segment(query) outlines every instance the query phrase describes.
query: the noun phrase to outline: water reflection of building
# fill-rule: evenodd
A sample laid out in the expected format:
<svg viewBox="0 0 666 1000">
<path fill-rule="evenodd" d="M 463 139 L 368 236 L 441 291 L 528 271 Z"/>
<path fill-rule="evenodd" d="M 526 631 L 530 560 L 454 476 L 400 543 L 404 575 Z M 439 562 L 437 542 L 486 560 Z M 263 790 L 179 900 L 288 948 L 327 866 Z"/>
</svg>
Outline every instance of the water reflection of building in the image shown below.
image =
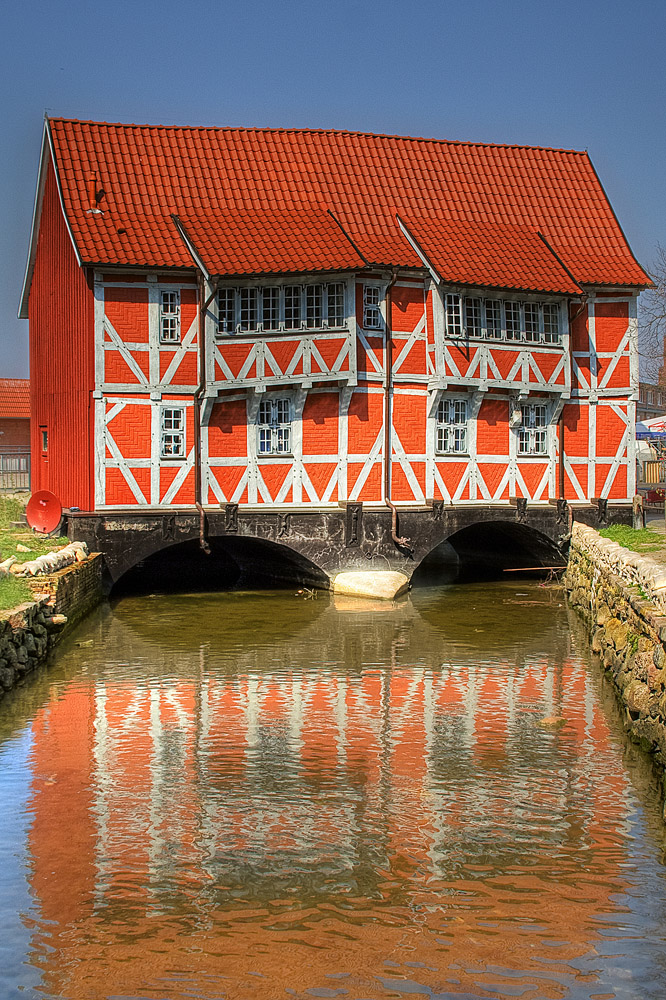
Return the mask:
<svg viewBox="0 0 666 1000">
<path fill-rule="evenodd" d="M 198 996 L 273 996 L 277 990 L 341 985 L 324 976 L 349 971 L 363 996 L 386 995 L 377 978 L 405 975 L 436 990 L 465 994 L 484 982 L 502 982 L 502 968 L 541 977 L 541 996 L 564 997 L 573 961 L 595 941 L 594 916 L 613 909 L 611 895 L 622 890 L 620 841 L 607 816 L 623 817 L 626 785 L 584 666 L 570 654 L 564 632 L 546 655 L 516 644 L 514 659 L 444 647 L 441 636 L 422 619 L 421 655 L 411 655 L 406 633 L 389 619 L 373 633 L 369 620 L 344 634 L 347 650 L 360 643 L 365 659 L 345 667 L 323 655 L 317 665 L 301 655 L 318 636 L 321 653 L 331 652 L 332 608 L 287 642 L 258 641 L 250 664 L 216 659 L 210 647 L 173 652 L 171 670 L 119 670 L 117 679 L 96 666 L 49 703 L 34 722 L 32 888 L 42 913 L 34 944 L 48 991 L 74 998 L 143 993 L 180 997 L 178 975 L 192 973 Z M 147 657 L 148 642 L 114 620 L 101 630 L 121 661 Z M 568 719 L 561 731 L 539 728 L 538 719 L 557 713 Z"/>
</svg>

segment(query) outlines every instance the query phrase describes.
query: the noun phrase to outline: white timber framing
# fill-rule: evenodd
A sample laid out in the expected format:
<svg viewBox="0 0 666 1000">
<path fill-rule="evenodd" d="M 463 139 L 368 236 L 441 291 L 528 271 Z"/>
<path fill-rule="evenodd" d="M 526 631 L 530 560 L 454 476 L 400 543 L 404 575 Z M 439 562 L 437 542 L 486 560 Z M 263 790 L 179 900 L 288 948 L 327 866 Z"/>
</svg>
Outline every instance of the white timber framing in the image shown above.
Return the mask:
<svg viewBox="0 0 666 1000">
<path fill-rule="evenodd" d="M 572 396 L 586 396 L 599 398 L 625 395 L 637 398 L 638 388 L 638 336 L 637 295 L 598 296 L 592 291 L 588 296 L 587 307 L 588 333 L 586 349 L 572 351 Z M 628 307 L 627 327 L 614 351 L 597 351 L 596 336 L 596 303 L 602 306 L 606 304 L 622 304 Z M 618 364 L 622 358 L 629 358 L 629 378 L 627 385 L 610 385 Z M 602 367 L 600 362 L 604 362 L 604 371 L 599 379 L 599 373 Z"/>
<path fill-rule="evenodd" d="M 206 315 L 206 342 L 205 351 L 207 388 L 212 392 L 238 388 L 248 388 L 261 392 L 270 387 L 300 383 L 307 388 L 314 382 L 345 382 L 355 386 L 357 379 L 355 297 L 355 279 L 353 275 L 339 277 L 345 288 L 345 326 L 339 329 L 325 330 L 308 330 L 244 333 L 218 336 L 218 296 L 213 296 Z M 241 344 L 245 349 L 246 355 L 240 368 L 235 373 L 225 359 L 225 345 L 234 345 L 234 353 Z M 271 349 L 271 345 L 287 344 L 297 346 L 288 363 L 283 368 Z M 326 363 L 317 344 L 340 341 L 338 353 L 332 363 Z M 207 298 L 214 292 L 214 286 L 210 281 L 205 285 Z M 300 365 L 303 371 L 295 373 Z M 254 375 L 249 374 L 254 367 Z"/>
<path fill-rule="evenodd" d="M 95 507 L 121 506 L 106 504 L 106 468 L 118 468 L 139 506 L 169 506 L 193 464 L 194 452 L 192 447 L 184 460 L 166 461 L 160 457 L 160 403 L 164 393 L 178 397 L 172 401 L 174 406 L 190 408 L 196 385 L 174 383 L 180 364 L 188 353 L 198 353 L 198 314 L 182 334 L 180 342 L 175 344 L 160 344 L 160 307 L 161 291 L 196 287 L 186 279 L 161 284 L 157 274 L 147 274 L 143 281 L 105 280 L 101 272 L 95 272 L 93 285 L 94 307 L 94 353 L 95 387 L 93 392 L 95 433 Z M 148 304 L 148 342 L 124 340 L 114 327 L 106 313 L 107 292 L 117 288 L 146 291 Z M 127 458 L 122 455 L 114 439 L 111 423 L 129 405 L 150 406 L 150 453 L 142 458 Z M 116 351 L 137 379 L 133 382 L 119 383 L 106 382 L 106 355 Z M 178 473 L 165 495 L 161 496 L 160 470 L 171 466 L 178 467 Z M 151 469 L 149 496 L 145 496 L 131 470 L 146 467 Z M 160 375 L 160 357 L 165 350 L 172 356 L 164 375 Z M 148 373 L 147 377 L 135 356 L 138 352 L 148 355 Z"/>
<path fill-rule="evenodd" d="M 447 503 L 465 504 L 470 503 L 506 504 L 507 496 L 525 496 L 530 502 L 545 503 L 557 493 L 558 438 L 557 423 L 565 398 L 552 394 L 530 395 L 528 400 L 548 407 L 547 446 L 544 455 L 518 455 L 518 432 L 507 427 L 505 452 L 501 454 L 478 452 L 478 420 L 484 398 L 504 402 L 508 411 L 511 400 L 516 406 L 521 400 L 515 394 L 497 393 L 489 394 L 462 386 L 449 387 L 450 394 L 468 400 L 468 451 L 464 454 L 439 455 L 435 453 L 436 410 L 445 390 L 396 386 L 393 394 L 422 397 L 426 418 L 426 453 L 407 453 L 402 444 L 400 426 L 392 428 L 392 464 L 401 466 L 414 498 L 396 501 L 398 506 L 409 506 L 440 494 Z M 298 401 L 292 391 L 293 408 L 292 455 L 258 457 L 256 420 L 261 394 L 255 392 L 234 394 L 224 399 L 246 401 L 248 421 L 248 456 L 208 456 L 207 465 L 210 469 L 209 486 L 214 503 L 239 502 L 247 485 L 248 489 L 247 505 L 279 504 L 286 506 L 336 506 L 334 495 L 337 486 L 339 500 L 382 502 L 383 497 L 364 498 L 364 488 L 373 469 L 383 461 L 384 425 L 380 424 L 368 452 L 358 453 L 350 446 L 348 436 L 348 412 L 355 394 L 382 395 L 383 388 L 369 385 L 339 389 L 338 432 L 338 451 L 334 454 L 307 454 L 302 451 L 302 437 L 297 424 L 307 394 L 301 389 Z M 632 468 L 627 456 L 629 438 L 625 435 L 616 452 L 597 460 L 609 466 L 604 491 L 609 496 L 617 470 L 624 465 Z M 588 468 L 588 457 L 565 455 L 565 468 L 577 501 L 584 502 L 592 495 L 580 487 L 575 470 Z M 231 466 L 242 469 L 243 473 L 232 494 L 227 497 L 215 478 L 214 469 Z M 274 496 L 261 475 L 263 465 L 288 466 L 287 475 Z M 316 491 L 308 472 L 311 467 L 324 464 L 332 467 L 325 486 Z M 625 401 L 602 400 L 598 405 L 611 405 L 626 425 L 628 412 Z M 501 467 L 501 475 L 486 483 L 483 467 Z M 531 487 L 525 471 L 536 466 L 542 468 L 537 482 Z M 425 491 L 421 486 L 414 464 L 425 465 Z M 464 469 L 452 482 L 446 469 L 462 465 Z M 361 467 L 352 483 L 348 484 L 349 466 Z M 288 502 L 284 498 L 292 486 L 294 498 Z M 330 388 L 321 387 L 308 393 L 330 392 Z M 469 485 L 468 498 L 462 497 Z"/>
<path fill-rule="evenodd" d="M 198 316 L 182 332 L 180 343 L 160 344 L 160 295 L 165 290 L 196 288 L 187 282 L 159 283 L 157 274 L 147 274 L 145 281 L 128 282 L 103 280 L 101 274 L 96 274 L 94 285 L 95 313 L 95 372 L 96 388 L 106 393 L 159 392 L 166 391 L 191 395 L 196 390 L 196 384 L 175 382 L 181 362 L 187 354 L 197 354 Z M 143 289 L 147 291 L 149 342 L 125 340 L 115 329 L 105 311 L 106 289 Z M 125 363 L 135 376 L 135 382 L 105 382 L 105 354 L 114 351 L 119 353 Z M 173 356 L 163 376 L 160 375 L 160 355 L 166 351 Z M 134 354 L 148 354 L 148 373 L 146 377 Z"/>
<path fill-rule="evenodd" d="M 590 498 L 596 495 L 596 434 L 597 374 L 595 315 L 595 301 L 593 292 L 588 298 L 588 356 L 589 362 L 588 409 L 588 475 L 587 494 Z"/>
<path fill-rule="evenodd" d="M 194 464 L 194 449 L 192 441 L 185 458 L 174 460 L 160 459 L 161 410 L 164 405 L 170 405 L 187 410 L 193 406 L 193 400 L 179 397 L 164 399 L 143 398 L 135 396 L 99 396 L 95 400 L 95 499 L 96 507 L 111 509 L 127 506 L 123 504 L 108 504 L 106 497 L 106 474 L 108 469 L 118 469 L 130 490 L 138 506 L 169 507 Z M 128 457 L 123 455 L 114 437 L 112 422 L 122 415 L 127 419 L 127 408 L 138 407 L 149 407 L 148 421 L 150 430 L 150 453 L 143 457 Z M 147 497 L 137 482 L 133 470 L 150 469 L 150 487 Z M 161 469 L 177 469 L 177 474 L 161 496 Z"/>
<path fill-rule="evenodd" d="M 449 380 L 469 387 L 482 389 L 493 388 L 516 390 L 525 394 L 543 389 L 570 395 L 571 389 L 570 340 L 567 299 L 558 300 L 561 333 L 559 344 L 460 337 L 453 338 L 447 337 L 444 298 L 448 292 L 480 298 L 488 297 L 488 291 L 431 284 L 434 330 L 434 374 L 430 381 L 443 387 Z M 495 358 L 507 353 L 514 354 L 515 358 L 508 373 L 503 376 Z M 539 365 L 539 359 L 558 357 L 553 369 L 547 376 Z M 530 295 L 530 300 L 541 301 L 543 296 Z M 500 292 L 495 292 L 494 297 L 502 297 Z"/>
</svg>

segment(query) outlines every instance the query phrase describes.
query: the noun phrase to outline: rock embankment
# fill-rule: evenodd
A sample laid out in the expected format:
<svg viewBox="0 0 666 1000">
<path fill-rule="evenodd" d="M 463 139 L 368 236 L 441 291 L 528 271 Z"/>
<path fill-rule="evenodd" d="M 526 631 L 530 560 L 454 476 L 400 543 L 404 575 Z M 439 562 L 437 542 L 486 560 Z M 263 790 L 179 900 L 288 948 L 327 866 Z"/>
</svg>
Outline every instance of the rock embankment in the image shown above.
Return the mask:
<svg viewBox="0 0 666 1000">
<path fill-rule="evenodd" d="M 102 556 L 93 554 L 54 573 L 35 577 L 30 583 L 35 600 L 8 611 L 0 612 L 0 698 L 30 672 L 47 661 L 50 650 L 61 635 L 84 617 L 102 599 Z"/>
<path fill-rule="evenodd" d="M 36 602 L 27 603 L 7 612 L 0 612 L 0 698 L 15 685 L 18 681 L 44 661 L 55 638 L 62 631 L 67 620 L 65 615 L 54 613 L 46 598 Z"/>
<path fill-rule="evenodd" d="M 632 552 L 598 534 L 594 529 L 575 523 L 573 527 L 569 561 L 565 581 L 571 603 L 584 619 L 591 634 L 592 650 L 599 655 L 607 672 L 612 678 L 625 711 L 626 727 L 632 738 L 652 754 L 660 767 L 666 788 L 666 569 L 647 556 Z"/>
</svg>

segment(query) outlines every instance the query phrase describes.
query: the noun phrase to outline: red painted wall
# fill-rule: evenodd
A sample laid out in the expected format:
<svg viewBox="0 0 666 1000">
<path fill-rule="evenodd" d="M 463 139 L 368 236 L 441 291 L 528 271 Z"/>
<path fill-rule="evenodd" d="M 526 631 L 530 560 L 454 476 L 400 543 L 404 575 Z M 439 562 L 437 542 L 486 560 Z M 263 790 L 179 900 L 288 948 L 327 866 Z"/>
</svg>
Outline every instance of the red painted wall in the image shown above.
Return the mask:
<svg viewBox="0 0 666 1000">
<path fill-rule="evenodd" d="M 93 509 L 92 456 L 92 390 L 94 386 L 94 325 L 93 294 L 87 283 L 85 272 L 78 265 L 61 210 L 53 168 L 48 164 L 33 278 L 29 301 L 30 347 L 30 380 L 32 423 L 32 491 L 48 489 L 56 494 L 63 505 Z M 48 433 L 48 448 L 45 454 L 42 449 L 42 427 Z"/>
</svg>

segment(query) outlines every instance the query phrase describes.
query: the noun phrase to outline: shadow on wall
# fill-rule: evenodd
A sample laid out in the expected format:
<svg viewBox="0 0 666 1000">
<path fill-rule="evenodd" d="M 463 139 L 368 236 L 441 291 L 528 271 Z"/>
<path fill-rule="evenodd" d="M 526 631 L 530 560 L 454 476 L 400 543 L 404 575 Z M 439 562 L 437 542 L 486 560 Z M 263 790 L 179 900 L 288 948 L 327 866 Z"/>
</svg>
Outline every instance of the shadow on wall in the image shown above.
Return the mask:
<svg viewBox="0 0 666 1000">
<path fill-rule="evenodd" d="M 121 577 L 112 588 L 111 595 L 115 597 L 131 594 L 189 592 L 200 593 L 234 589 L 273 589 L 284 587 L 304 586 L 328 589 L 329 583 L 327 575 L 306 558 L 284 546 L 256 538 L 230 537 L 221 538 L 209 537 L 210 555 L 205 554 L 195 540 L 164 548 L 141 561 Z"/>
<path fill-rule="evenodd" d="M 545 535 L 528 526 L 511 522 L 495 521 L 477 523 L 459 531 L 433 549 L 422 561 L 412 576 L 412 585 L 416 587 L 452 583 L 461 583 L 501 577 L 506 570 L 534 569 L 542 566 L 545 572 L 552 567 L 565 567 L 566 558 L 557 546 Z"/>
</svg>

